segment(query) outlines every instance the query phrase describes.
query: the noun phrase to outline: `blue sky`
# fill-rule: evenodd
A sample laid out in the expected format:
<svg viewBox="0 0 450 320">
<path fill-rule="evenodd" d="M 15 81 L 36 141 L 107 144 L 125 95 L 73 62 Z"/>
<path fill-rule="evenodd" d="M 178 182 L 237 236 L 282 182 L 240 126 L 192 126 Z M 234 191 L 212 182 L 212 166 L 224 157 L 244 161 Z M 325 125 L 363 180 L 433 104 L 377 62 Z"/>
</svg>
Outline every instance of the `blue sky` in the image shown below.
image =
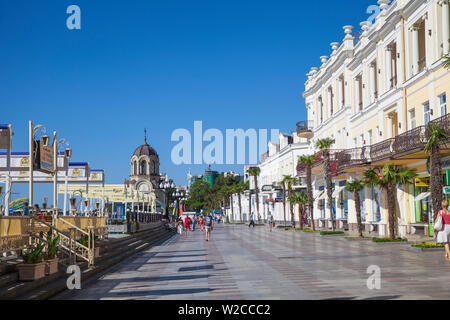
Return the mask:
<svg viewBox="0 0 450 320">
<path fill-rule="evenodd" d="M 320 66 L 320 56 L 331 54 L 330 42 L 341 42 L 345 34 L 341 27 L 349 23 L 359 29 L 359 23 L 369 17 L 365 10 L 376 0 L 320 1 L 254 0 L 204 1 L 136 1 L 59 0 L 51 1 L 0 0 L 0 123 L 12 123 L 14 131 L 13 151 L 27 151 L 27 122 L 31 119 L 46 126 L 49 131 L 57 130 L 60 136 L 69 140 L 73 151 L 73 161 L 90 161 L 91 167 L 106 169 L 107 183 L 122 183 L 129 173 L 129 160 L 134 149 L 143 142 L 143 129 L 147 127 L 150 143 L 159 153 L 161 164 L 160 171 L 169 174 L 177 184 L 186 184 L 186 174 L 189 169 L 194 173 L 202 173 L 207 165 L 174 165 L 169 157 L 174 143 L 170 141 L 171 132 L 179 127 L 193 130 L 194 120 L 202 120 L 204 129 L 266 128 L 292 132 L 296 122 L 306 118 L 302 93 L 307 72 L 314 66 Z M 81 30 L 69 30 L 66 26 L 66 7 L 76 3 L 81 9 Z M 47 195 L 51 198 L 51 186 L 38 185 L 36 192 L 37 201 Z M 213 166 L 213 169 L 242 171 L 242 166 Z M 21 186 L 14 189 L 18 194 L 27 190 Z"/>
</svg>

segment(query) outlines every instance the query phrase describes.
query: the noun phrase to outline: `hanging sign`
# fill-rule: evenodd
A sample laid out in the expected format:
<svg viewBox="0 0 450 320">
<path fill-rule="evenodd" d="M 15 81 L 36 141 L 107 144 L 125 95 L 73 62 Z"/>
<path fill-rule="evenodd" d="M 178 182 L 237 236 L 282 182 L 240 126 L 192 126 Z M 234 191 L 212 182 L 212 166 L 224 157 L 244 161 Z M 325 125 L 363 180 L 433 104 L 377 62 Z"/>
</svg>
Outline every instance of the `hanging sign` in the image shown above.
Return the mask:
<svg viewBox="0 0 450 320">
<path fill-rule="evenodd" d="M 430 185 L 430 178 L 428 177 L 424 177 L 422 178 L 415 178 L 415 187 L 429 187 Z"/>
</svg>

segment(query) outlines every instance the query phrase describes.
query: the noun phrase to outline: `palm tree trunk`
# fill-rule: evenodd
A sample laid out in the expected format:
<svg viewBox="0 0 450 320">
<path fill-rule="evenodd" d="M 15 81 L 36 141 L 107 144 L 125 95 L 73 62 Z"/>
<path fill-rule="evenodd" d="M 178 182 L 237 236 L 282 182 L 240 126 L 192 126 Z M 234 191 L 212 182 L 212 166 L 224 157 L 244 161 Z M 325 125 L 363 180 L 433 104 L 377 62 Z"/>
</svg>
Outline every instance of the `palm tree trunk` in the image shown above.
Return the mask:
<svg viewBox="0 0 450 320">
<path fill-rule="evenodd" d="M 299 203 L 298 207 L 299 213 L 299 219 L 300 229 L 303 230 L 303 219 L 304 211 L 304 207 L 303 203 L 301 206 Z"/>
<path fill-rule="evenodd" d="M 314 203 L 312 185 L 312 178 L 311 165 L 307 165 L 306 168 L 307 177 L 306 175 L 307 183 L 307 190 L 308 200 L 309 212 L 311 219 L 311 223 L 313 231 L 315 231 L 314 215 L 313 214 L 314 207 Z"/>
<path fill-rule="evenodd" d="M 230 204 L 232 217 L 234 218 L 234 214 L 233 203 L 233 194 L 231 194 L 230 197 Z"/>
<path fill-rule="evenodd" d="M 257 181 L 257 177 L 255 174 L 254 176 L 255 190 L 255 194 L 256 210 L 256 219 L 259 219 L 259 205 L 258 190 Z"/>
<path fill-rule="evenodd" d="M 358 228 L 358 232 L 360 237 L 363 237 L 362 225 L 361 212 L 361 208 L 360 195 L 359 191 L 355 191 L 354 193 L 355 199 L 355 207 L 356 211 Z"/>
<path fill-rule="evenodd" d="M 431 174 L 430 179 L 431 189 L 432 205 L 434 216 L 436 218 L 437 213 L 440 209 L 443 198 L 443 188 L 442 177 L 441 160 L 440 149 L 437 143 L 432 147 L 432 152 L 430 158 L 430 168 Z"/>
<path fill-rule="evenodd" d="M 290 208 L 291 218 L 291 223 L 292 227 L 295 227 L 295 223 L 294 210 L 294 206 L 291 202 L 290 204 Z M 291 196 L 292 192 L 291 188 L 288 192 L 289 196 Z"/>
<path fill-rule="evenodd" d="M 248 217 L 250 217 L 252 209 L 251 211 L 251 200 L 252 196 L 251 198 L 252 192 L 251 194 L 251 190 L 249 187 L 249 208 Z"/>
<path fill-rule="evenodd" d="M 239 208 L 240 222 L 244 222 L 242 220 L 242 206 L 241 199 L 241 195 L 239 192 L 238 194 Z"/>
<path fill-rule="evenodd" d="M 330 212 L 330 216 L 332 225 L 332 230 L 335 231 L 335 227 L 334 218 L 332 207 L 332 182 L 331 177 L 330 158 L 330 154 L 328 149 L 324 154 L 324 162 L 326 179 L 327 193 L 328 203 L 328 207 Z"/>
<path fill-rule="evenodd" d="M 391 239 L 395 239 L 395 224 L 394 220 L 395 214 L 395 198 L 394 200 L 395 192 L 394 187 L 392 184 L 388 184 L 386 189 L 387 195 L 388 212 L 389 218 L 389 231 L 390 235 L 389 235 Z"/>
<path fill-rule="evenodd" d="M 283 206 L 284 220 L 284 224 L 286 227 L 286 190 L 284 184 L 283 185 Z"/>
</svg>

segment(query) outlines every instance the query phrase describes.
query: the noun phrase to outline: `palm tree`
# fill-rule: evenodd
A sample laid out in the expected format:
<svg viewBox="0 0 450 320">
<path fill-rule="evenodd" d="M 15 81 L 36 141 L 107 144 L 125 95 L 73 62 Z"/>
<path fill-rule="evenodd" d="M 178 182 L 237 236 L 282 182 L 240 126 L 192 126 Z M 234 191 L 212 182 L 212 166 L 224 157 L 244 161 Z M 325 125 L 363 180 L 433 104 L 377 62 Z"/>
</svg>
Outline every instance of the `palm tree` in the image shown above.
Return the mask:
<svg viewBox="0 0 450 320">
<path fill-rule="evenodd" d="M 440 144 L 448 141 L 449 137 L 445 129 L 438 124 L 433 123 L 429 123 L 427 127 L 427 133 L 428 141 L 425 147 L 424 151 L 430 154 L 430 180 L 432 203 L 434 212 L 435 214 L 438 210 L 444 197 L 443 192 L 443 187 L 441 163 Z"/>
<path fill-rule="evenodd" d="M 250 181 L 247 181 L 245 184 L 245 190 L 248 190 L 249 194 L 248 200 L 249 202 L 249 208 L 248 217 L 250 217 L 251 211 L 252 213 L 251 204 L 251 199 L 252 191 L 250 187 Z"/>
<path fill-rule="evenodd" d="M 353 193 L 355 201 L 355 205 L 356 211 L 357 220 L 359 236 L 363 237 L 361 214 L 361 212 L 360 191 L 364 188 L 365 185 L 363 181 L 356 179 L 354 181 L 348 182 L 347 183 L 345 187 L 348 191 Z"/>
<path fill-rule="evenodd" d="M 285 205 L 285 199 L 286 195 L 285 193 L 287 189 L 287 196 L 290 197 L 292 193 L 292 188 L 295 183 L 296 183 L 297 179 L 289 175 L 284 175 L 282 180 L 281 182 L 283 186 L 284 194 L 283 193 L 284 207 Z M 295 226 L 294 216 L 293 207 L 293 203 L 289 201 L 290 203 L 291 223 L 292 226 Z M 285 224 L 286 226 L 286 218 L 285 207 L 284 209 L 284 214 Z"/>
<path fill-rule="evenodd" d="M 445 56 L 444 57 L 444 62 L 443 64 L 444 68 L 449 69 L 450 69 L 450 54 Z"/>
<path fill-rule="evenodd" d="M 253 176 L 254 180 L 255 201 L 256 203 L 256 218 L 260 217 L 259 216 L 259 204 L 258 189 L 257 178 L 260 174 L 260 168 L 256 167 L 253 167 L 248 170 L 249 176 Z"/>
<path fill-rule="evenodd" d="M 319 139 L 316 143 L 317 148 L 323 151 L 324 163 L 324 167 L 326 186 L 328 204 L 328 208 L 330 212 L 330 214 L 332 225 L 332 230 L 335 231 L 335 225 L 334 216 L 332 208 L 332 181 L 331 172 L 330 153 L 329 149 L 335 142 L 335 140 L 331 138 L 325 138 L 323 139 Z"/>
<path fill-rule="evenodd" d="M 307 190 L 308 202 L 309 212 L 311 219 L 312 229 L 315 230 L 313 211 L 313 205 L 314 201 L 313 197 L 312 180 L 312 166 L 315 162 L 317 157 L 317 153 L 312 155 L 308 155 L 300 156 L 299 160 L 299 164 L 300 164 L 306 165 L 306 174 Z"/>
<path fill-rule="evenodd" d="M 240 222 L 244 222 L 242 220 L 242 208 L 241 195 L 247 188 L 247 183 L 241 182 L 239 182 L 236 187 L 236 191 L 238 195 L 239 214 L 240 218 Z"/>
<path fill-rule="evenodd" d="M 299 217 L 300 229 L 303 230 L 303 219 L 306 209 L 305 207 L 308 202 L 308 197 L 306 193 L 302 192 L 296 192 L 298 193 L 291 194 L 289 197 L 289 201 L 291 204 L 295 204 L 299 206 Z"/>
<path fill-rule="evenodd" d="M 391 239 L 395 239 L 395 222 L 396 186 L 404 185 L 413 183 L 415 177 L 417 176 L 416 169 L 410 169 L 387 164 L 383 168 L 380 176 L 373 169 L 369 169 L 363 172 L 363 175 L 366 180 L 364 184 L 371 186 L 378 186 L 385 190 L 387 201 L 389 220 L 389 233 Z"/>
</svg>

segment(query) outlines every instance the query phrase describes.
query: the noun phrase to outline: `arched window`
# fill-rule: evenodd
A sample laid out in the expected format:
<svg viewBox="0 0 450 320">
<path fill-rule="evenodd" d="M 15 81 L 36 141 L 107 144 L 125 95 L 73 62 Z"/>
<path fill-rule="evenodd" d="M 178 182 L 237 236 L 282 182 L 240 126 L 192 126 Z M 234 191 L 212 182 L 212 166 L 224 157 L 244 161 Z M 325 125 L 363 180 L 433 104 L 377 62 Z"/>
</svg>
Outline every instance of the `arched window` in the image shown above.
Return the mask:
<svg viewBox="0 0 450 320">
<path fill-rule="evenodd" d="M 155 174 L 156 174 L 156 163 L 153 159 L 152 163 L 152 167 L 151 168 L 152 172 L 150 173 Z"/>
<path fill-rule="evenodd" d="M 136 175 L 138 174 L 137 167 L 137 161 L 134 161 L 133 166 L 133 174 Z"/>
<path fill-rule="evenodd" d="M 147 170 L 146 166 L 147 164 L 145 160 L 142 160 L 140 164 L 140 173 L 141 175 L 145 175 L 147 174 Z"/>
</svg>

